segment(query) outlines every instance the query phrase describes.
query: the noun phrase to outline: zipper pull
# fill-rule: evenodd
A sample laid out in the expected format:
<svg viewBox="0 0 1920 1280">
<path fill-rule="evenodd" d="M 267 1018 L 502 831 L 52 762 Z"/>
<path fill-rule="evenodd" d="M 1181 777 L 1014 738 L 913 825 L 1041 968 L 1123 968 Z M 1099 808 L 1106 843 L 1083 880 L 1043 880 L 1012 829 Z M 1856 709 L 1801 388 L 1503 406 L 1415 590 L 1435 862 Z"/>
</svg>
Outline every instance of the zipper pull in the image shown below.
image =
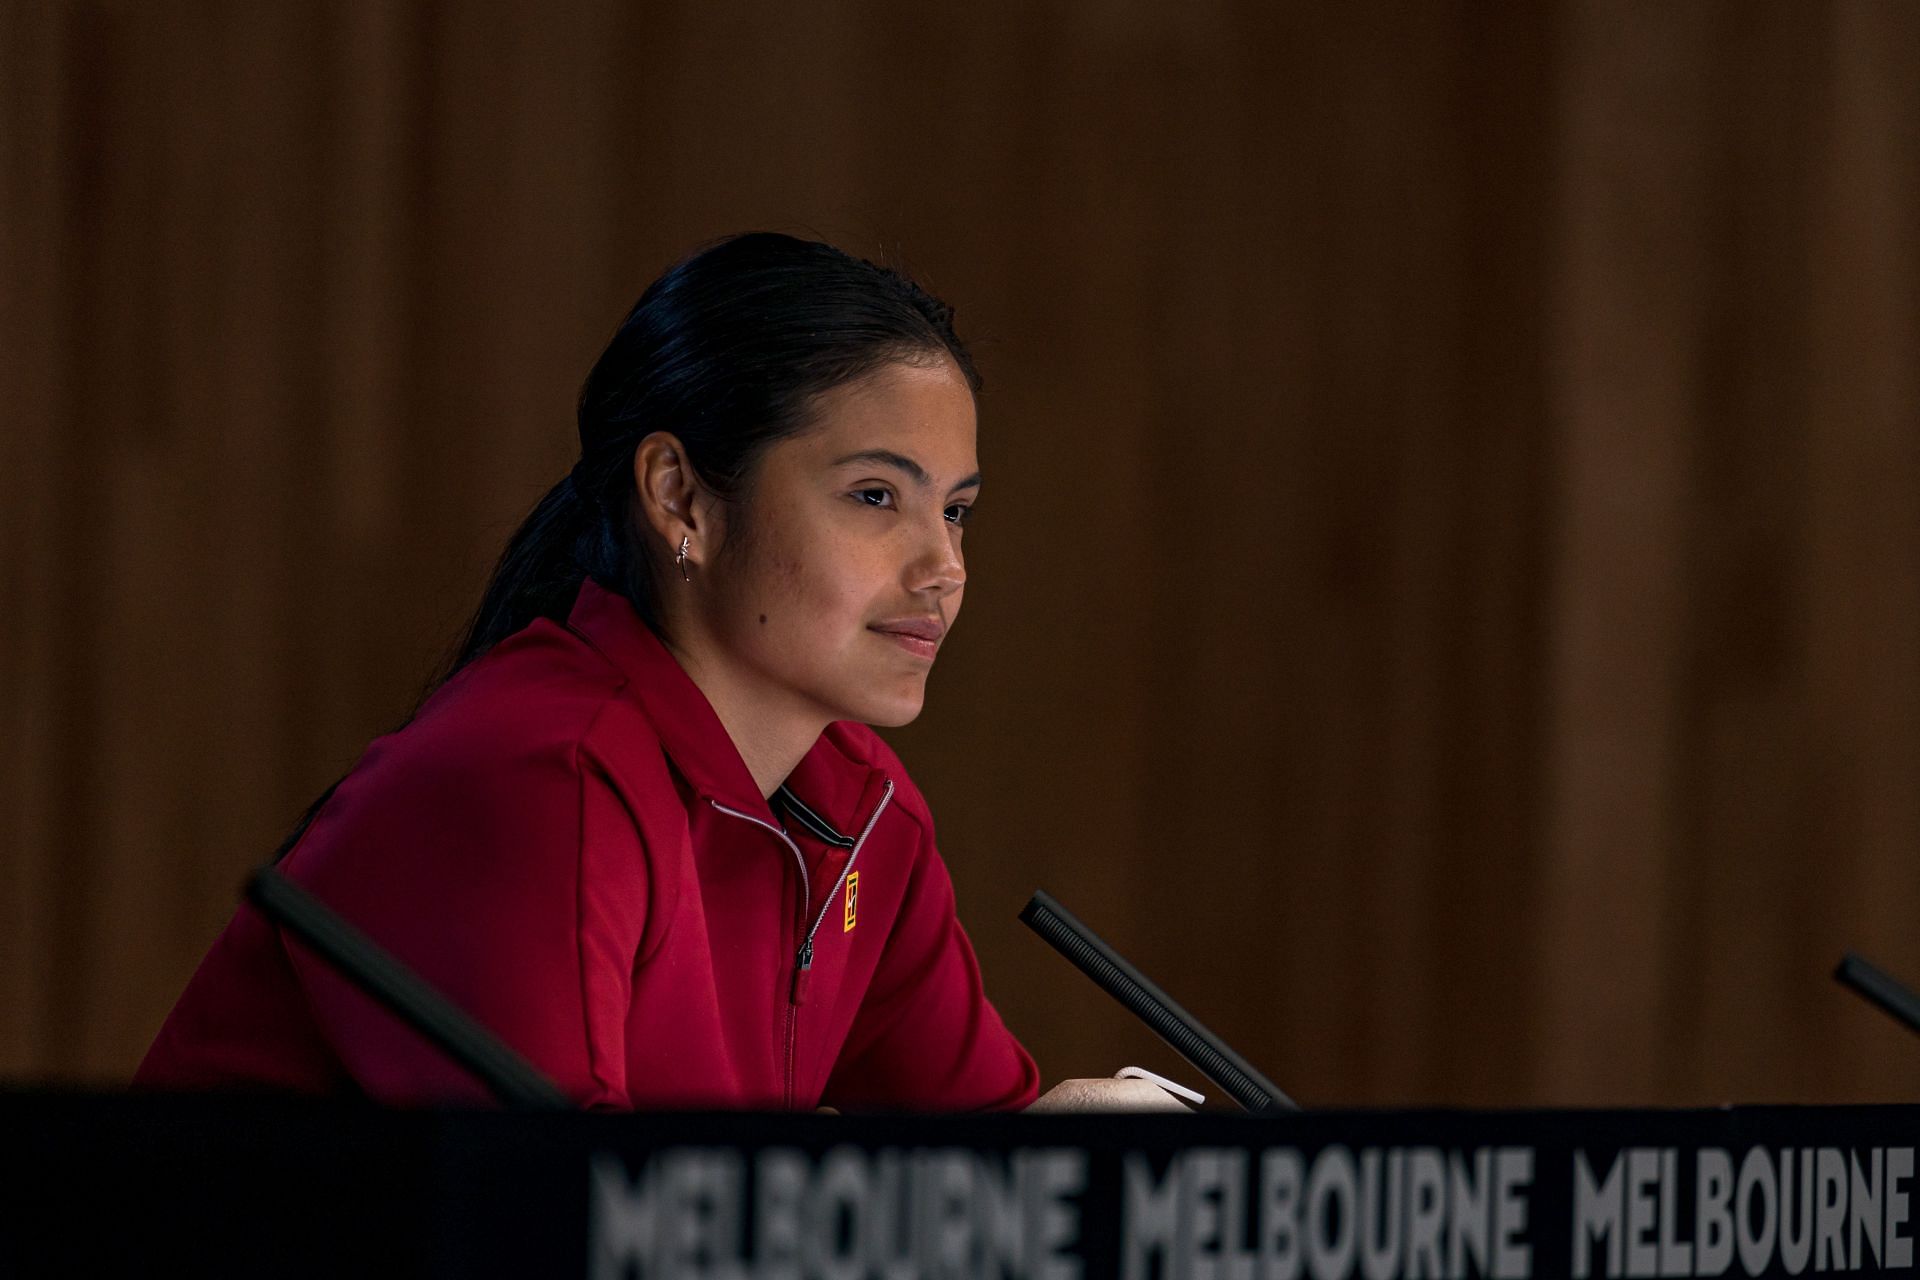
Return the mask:
<svg viewBox="0 0 1920 1280">
<path fill-rule="evenodd" d="M 806 979 L 810 971 L 813 955 L 813 945 L 810 937 L 803 945 L 799 953 L 790 991 L 790 1003 L 796 1007 L 805 1004 Z"/>
</svg>

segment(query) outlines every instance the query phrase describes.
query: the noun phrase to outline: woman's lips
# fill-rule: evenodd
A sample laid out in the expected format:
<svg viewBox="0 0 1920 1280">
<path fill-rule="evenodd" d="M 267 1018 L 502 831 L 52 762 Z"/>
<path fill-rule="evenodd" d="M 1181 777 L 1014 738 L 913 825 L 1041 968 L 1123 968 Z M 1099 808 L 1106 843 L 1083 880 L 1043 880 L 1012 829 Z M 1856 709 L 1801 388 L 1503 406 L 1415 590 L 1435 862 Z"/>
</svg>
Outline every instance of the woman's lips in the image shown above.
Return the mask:
<svg viewBox="0 0 1920 1280">
<path fill-rule="evenodd" d="M 913 619 L 874 625 L 870 629 L 899 645 L 908 652 L 927 660 L 932 660 L 937 651 L 944 626 L 937 621 Z"/>
</svg>

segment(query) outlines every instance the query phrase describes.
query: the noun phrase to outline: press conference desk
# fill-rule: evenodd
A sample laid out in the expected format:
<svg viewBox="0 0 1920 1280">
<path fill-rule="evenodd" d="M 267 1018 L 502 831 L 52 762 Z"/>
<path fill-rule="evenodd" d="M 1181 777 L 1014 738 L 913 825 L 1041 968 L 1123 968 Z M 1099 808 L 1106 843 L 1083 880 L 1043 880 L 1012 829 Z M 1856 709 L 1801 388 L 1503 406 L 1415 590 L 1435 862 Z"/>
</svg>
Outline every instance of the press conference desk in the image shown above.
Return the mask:
<svg viewBox="0 0 1920 1280">
<path fill-rule="evenodd" d="M 1312 1112 L 1271 1119 L 1226 1116 L 883 1118 L 758 1115 L 537 1115 L 490 1112 L 406 1112 L 265 1098 L 103 1096 L 18 1091 L 0 1093 L 0 1275 L 62 1274 L 835 1277 L 1305 1277 L 1913 1274 L 1919 1107 L 1739 1108 L 1708 1111 Z"/>
</svg>

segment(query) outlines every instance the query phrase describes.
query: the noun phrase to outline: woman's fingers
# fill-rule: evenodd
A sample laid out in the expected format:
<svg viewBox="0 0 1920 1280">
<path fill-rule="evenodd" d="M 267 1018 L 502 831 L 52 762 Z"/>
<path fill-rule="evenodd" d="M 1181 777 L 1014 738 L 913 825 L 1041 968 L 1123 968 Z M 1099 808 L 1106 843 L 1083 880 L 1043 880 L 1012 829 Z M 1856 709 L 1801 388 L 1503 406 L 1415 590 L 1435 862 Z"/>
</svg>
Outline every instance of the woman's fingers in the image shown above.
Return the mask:
<svg viewBox="0 0 1920 1280">
<path fill-rule="evenodd" d="M 1105 1112 L 1188 1112 L 1190 1108 L 1156 1085 L 1140 1079 L 1069 1079 L 1058 1084 L 1044 1094 L 1027 1110 L 1031 1113 Z"/>
</svg>

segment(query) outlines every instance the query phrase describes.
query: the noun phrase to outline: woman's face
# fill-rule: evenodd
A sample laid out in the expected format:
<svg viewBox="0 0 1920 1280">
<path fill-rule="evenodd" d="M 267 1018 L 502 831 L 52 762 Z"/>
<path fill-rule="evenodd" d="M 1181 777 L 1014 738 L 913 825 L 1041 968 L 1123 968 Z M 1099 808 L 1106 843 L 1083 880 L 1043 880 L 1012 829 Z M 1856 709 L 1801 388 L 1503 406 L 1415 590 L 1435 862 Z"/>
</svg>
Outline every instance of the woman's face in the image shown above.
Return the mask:
<svg viewBox="0 0 1920 1280">
<path fill-rule="evenodd" d="M 819 395 L 809 428 L 766 449 L 742 503 L 725 508 L 731 522 L 718 555 L 692 583 L 708 634 L 738 677 L 802 713 L 879 725 L 905 725 L 921 711 L 927 675 L 959 611 L 964 587 L 963 530 L 979 491 L 974 398 L 957 365 L 945 358 L 930 366 L 890 363 L 867 377 Z"/>
</svg>

